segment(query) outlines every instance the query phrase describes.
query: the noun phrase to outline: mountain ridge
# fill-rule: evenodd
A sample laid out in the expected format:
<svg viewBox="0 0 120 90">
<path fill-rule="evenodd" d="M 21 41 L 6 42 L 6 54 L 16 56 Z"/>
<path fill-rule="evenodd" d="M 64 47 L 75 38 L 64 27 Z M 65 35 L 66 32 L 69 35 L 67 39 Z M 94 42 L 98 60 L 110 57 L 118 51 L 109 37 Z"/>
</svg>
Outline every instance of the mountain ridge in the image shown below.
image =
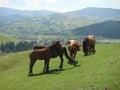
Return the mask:
<svg viewBox="0 0 120 90">
<path fill-rule="evenodd" d="M 101 8 L 95 8 L 96 7 L 92 8 L 86 8 L 81 10 L 64 13 L 52 12 L 40 12 L 32 11 L 24 13 L 25 11 L 24 10 L 20 10 L 20 12 L 15 9 L 12 10 L 17 12 L 11 12 L 11 9 L 7 8 L 7 10 L 5 11 L 0 8 L 0 13 L 3 14 L 4 15 L 0 15 L 0 33 L 3 33 L 8 34 L 15 37 L 17 36 L 15 35 L 20 36 L 27 36 L 27 33 L 29 33 L 29 36 L 47 35 L 52 35 L 50 34 L 58 35 L 67 34 L 67 33 L 72 31 L 73 29 L 87 27 L 94 24 L 97 25 L 96 23 L 99 23 L 107 21 L 118 21 L 116 20 L 120 21 L 120 15 L 118 11 L 120 11 L 120 9 Z M 114 26 L 114 22 L 112 26 L 110 23 L 110 26 L 108 25 L 107 27 L 113 26 Z M 8 10 L 10 10 L 10 12 L 11 13 L 5 12 Z M 106 27 L 106 26 L 102 24 L 101 28 L 102 27 Z M 109 11 L 111 13 L 109 13 L 105 11 Z M 1 13 L 3 10 L 4 12 L 5 13 Z M 22 13 L 21 15 L 21 11 L 24 11 Z M 102 12 L 103 10 L 104 14 L 100 12 Z M 104 31 L 100 31 L 103 33 L 104 33 Z M 117 28 L 118 28 L 118 26 L 114 27 Z M 98 28 L 96 25 L 96 29 Z M 108 32 L 110 31 L 108 30 L 107 30 Z M 96 13 L 99 12 L 101 13 Z M 107 29 L 109 29 L 108 27 Z M 86 32 L 85 30 L 84 32 Z M 102 11 L 99 11 L 100 10 Z M 112 13 L 114 14 L 111 14 Z"/>
<path fill-rule="evenodd" d="M 10 8 L 2 7 L 0 7 L 0 14 L 1 12 L 0 16 L 7 15 L 12 15 L 16 14 L 21 15 L 43 15 L 46 14 L 44 15 L 48 14 L 46 15 L 50 14 L 57 13 L 52 11 L 46 10 L 22 10 Z"/>
<path fill-rule="evenodd" d="M 98 23 L 90 25 L 83 27 L 77 28 L 73 30 L 72 31 L 73 34 L 76 35 L 82 35 L 86 36 L 90 34 L 95 34 L 93 35 L 100 36 L 110 38 L 120 38 L 120 29 L 119 31 L 120 27 L 120 21 L 106 21 L 104 22 Z"/>
<path fill-rule="evenodd" d="M 76 14 L 82 16 L 96 16 L 105 21 L 106 20 L 112 19 L 116 17 L 120 17 L 119 14 L 120 16 L 120 9 L 104 8 L 99 8 L 93 7 L 90 7 L 86 8 L 79 10 L 68 12 L 67 13 L 67 14 L 71 14 L 76 15 Z"/>
</svg>

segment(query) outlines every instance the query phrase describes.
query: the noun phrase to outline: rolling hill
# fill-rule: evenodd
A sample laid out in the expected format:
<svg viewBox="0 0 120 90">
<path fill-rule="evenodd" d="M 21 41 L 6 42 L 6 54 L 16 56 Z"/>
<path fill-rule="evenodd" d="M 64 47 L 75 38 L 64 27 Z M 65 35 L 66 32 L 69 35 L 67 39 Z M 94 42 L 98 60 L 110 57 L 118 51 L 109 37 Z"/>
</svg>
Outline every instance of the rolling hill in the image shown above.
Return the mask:
<svg viewBox="0 0 120 90">
<path fill-rule="evenodd" d="M 5 53 L 1 51 L 1 44 L 4 43 L 5 45 L 6 42 L 10 42 L 11 41 L 17 43 L 19 42 L 19 40 L 15 38 L 4 34 L 0 34 L 0 57 L 4 55 L 5 55 Z"/>
<path fill-rule="evenodd" d="M 95 24 L 86 26 L 84 27 L 78 28 L 73 30 L 72 33 L 76 35 L 84 35 L 85 36 L 90 34 L 94 34 L 96 36 L 100 36 L 110 38 L 118 38 L 119 40 L 120 36 L 120 21 L 106 21 L 104 22 Z"/>
<path fill-rule="evenodd" d="M 0 44 L 3 43 L 9 42 L 10 41 L 14 41 L 15 43 L 20 41 L 16 39 L 15 38 L 4 34 L 0 34 Z"/>
<path fill-rule="evenodd" d="M 120 9 L 116 9 L 106 8 L 99 8 L 93 7 L 89 7 L 87 8 L 83 8 L 85 9 L 75 11 L 67 12 L 67 14 L 78 15 L 86 17 L 92 17 L 90 18 L 95 17 L 96 17 L 102 20 L 103 21 L 116 19 L 114 18 L 120 18 Z"/>
<path fill-rule="evenodd" d="M 21 10 L 10 8 L 0 7 L 0 14 L 1 12 L 0 16 L 13 15 L 25 15 L 29 16 L 30 14 L 30 16 L 39 15 L 47 15 L 52 14 L 57 12 L 54 12 L 46 10 Z"/>
<path fill-rule="evenodd" d="M 53 12 L 44 10 L 40 11 L 29 11 L 19 10 L 8 8 L 0 8 L 0 14 L 1 12 L 0 19 L 0 33 L 2 33 L 10 35 L 16 37 L 20 39 L 31 39 L 31 37 L 35 37 L 36 38 L 39 36 L 45 35 L 45 36 L 49 35 L 62 36 L 64 35 L 64 38 L 66 35 L 64 34 L 70 35 L 67 33 L 70 33 L 73 29 L 80 28 L 88 27 L 88 25 L 97 25 L 96 23 L 100 23 L 107 20 L 113 20 L 120 21 L 120 16 L 119 9 L 101 8 L 87 8 L 80 10 L 70 12 L 62 13 Z M 107 27 L 110 25 L 106 26 L 103 24 L 101 24 L 101 27 Z M 97 32 L 104 33 L 104 31 L 102 30 L 100 30 Z M 119 26 L 114 27 L 117 28 L 119 28 Z M 107 28 L 107 31 L 109 31 L 109 28 Z M 99 26 L 96 26 L 96 31 L 97 29 L 97 27 Z M 109 36 L 111 37 L 115 37 L 113 36 Z M 118 38 L 120 37 L 116 37 L 114 38 Z M 113 31 L 116 33 L 118 32 Z M 110 34 L 113 35 L 115 35 L 114 34 Z M 108 35 L 105 36 L 108 36 L 109 39 L 109 37 Z M 109 32 L 111 33 L 111 31 Z M 99 35 L 101 35 L 100 33 Z"/>
</svg>

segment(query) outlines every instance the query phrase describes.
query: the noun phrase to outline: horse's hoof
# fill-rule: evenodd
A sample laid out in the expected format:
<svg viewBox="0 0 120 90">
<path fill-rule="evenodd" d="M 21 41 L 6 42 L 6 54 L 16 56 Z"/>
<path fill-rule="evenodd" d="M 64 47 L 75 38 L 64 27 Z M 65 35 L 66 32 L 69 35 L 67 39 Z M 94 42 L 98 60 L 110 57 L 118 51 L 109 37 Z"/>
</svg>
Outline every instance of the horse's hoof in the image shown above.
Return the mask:
<svg viewBox="0 0 120 90">
<path fill-rule="evenodd" d="M 33 76 L 33 73 L 31 73 L 27 76 Z"/>
<path fill-rule="evenodd" d="M 79 61 L 75 61 L 75 64 L 79 63 L 77 62 Z"/>
<path fill-rule="evenodd" d="M 68 64 L 73 65 L 73 62 L 68 61 Z"/>
<path fill-rule="evenodd" d="M 60 70 L 62 70 L 64 68 L 61 66 L 59 66 Z"/>
<path fill-rule="evenodd" d="M 88 54 L 83 55 L 86 56 L 88 56 Z"/>
<path fill-rule="evenodd" d="M 42 71 L 45 72 L 45 70 Z"/>
<path fill-rule="evenodd" d="M 73 65 L 76 65 L 78 62 L 79 61 L 75 61 Z"/>
</svg>

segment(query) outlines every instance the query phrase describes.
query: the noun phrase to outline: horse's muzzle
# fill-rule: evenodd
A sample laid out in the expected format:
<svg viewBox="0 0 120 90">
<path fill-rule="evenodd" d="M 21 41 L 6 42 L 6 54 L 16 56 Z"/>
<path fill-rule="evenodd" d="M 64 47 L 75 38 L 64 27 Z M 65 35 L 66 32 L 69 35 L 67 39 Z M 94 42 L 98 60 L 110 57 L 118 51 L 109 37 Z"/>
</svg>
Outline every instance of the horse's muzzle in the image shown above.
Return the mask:
<svg viewBox="0 0 120 90">
<path fill-rule="evenodd" d="M 75 61 L 74 64 L 75 65 L 79 62 L 77 61 Z"/>
</svg>

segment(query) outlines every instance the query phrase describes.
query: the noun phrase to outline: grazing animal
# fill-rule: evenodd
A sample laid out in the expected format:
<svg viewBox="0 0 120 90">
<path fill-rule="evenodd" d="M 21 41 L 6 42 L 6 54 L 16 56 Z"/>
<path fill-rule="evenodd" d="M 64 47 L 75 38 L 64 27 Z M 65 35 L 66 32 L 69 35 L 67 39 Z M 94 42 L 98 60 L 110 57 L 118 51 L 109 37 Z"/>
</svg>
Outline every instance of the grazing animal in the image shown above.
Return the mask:
<svg viewBox="0 0 120 90">
<path fill-rule="evenodd" d="M 63 55 L 64 53 L 67 58 L 71 63 L 71 64 L 76 65 L 78 62 L 69 57 L 67 51 L 65 47 L 62 47 L 62 46 L 58 40 L 56 43 L 55 41 L 52 45 L 45 47 L 40 47 L 40 49 L 38 49 L 38 48 L 32 51 L 29 56 L 30 60 L 29 71 L 29 75 L 33 75 L 33 74 L 32 70 L 35 63 L 37 59 L 42 60 L 44 60 L 44 67 L 43 71 L 46 71 L 46 73 L 49 69 L 49 64 L 50 58 L 54 58 L 58 56 L 60 57 L 61 61 L 59 68 L 62 69 L 63 67 Z"/>
<path fill-rule="evenodd" d="M 44 48 L 44 46 L 34 46 L 33 50 L 40 49 Z"/>
<path fill-rule="evenodd" d="M 85 55 L 86 57 L 86 55 L 90 55 L 91 53 L 95 53 L 96 52 L 95 47 L 95 41 L 96 43 L 94 35 L 88 35 L 83 41 L 83 51 Z"/>
<path fill-rule="evenodd" d="M 74 59 L 75 59 L 77 52 L 78 51 L 82 50 L 80 49 L 81 45 L 78 41 L 74 40 L 69 40 L 68 45 L 68 49 L 70 53 L 70 56 Z"/>
</svg>

